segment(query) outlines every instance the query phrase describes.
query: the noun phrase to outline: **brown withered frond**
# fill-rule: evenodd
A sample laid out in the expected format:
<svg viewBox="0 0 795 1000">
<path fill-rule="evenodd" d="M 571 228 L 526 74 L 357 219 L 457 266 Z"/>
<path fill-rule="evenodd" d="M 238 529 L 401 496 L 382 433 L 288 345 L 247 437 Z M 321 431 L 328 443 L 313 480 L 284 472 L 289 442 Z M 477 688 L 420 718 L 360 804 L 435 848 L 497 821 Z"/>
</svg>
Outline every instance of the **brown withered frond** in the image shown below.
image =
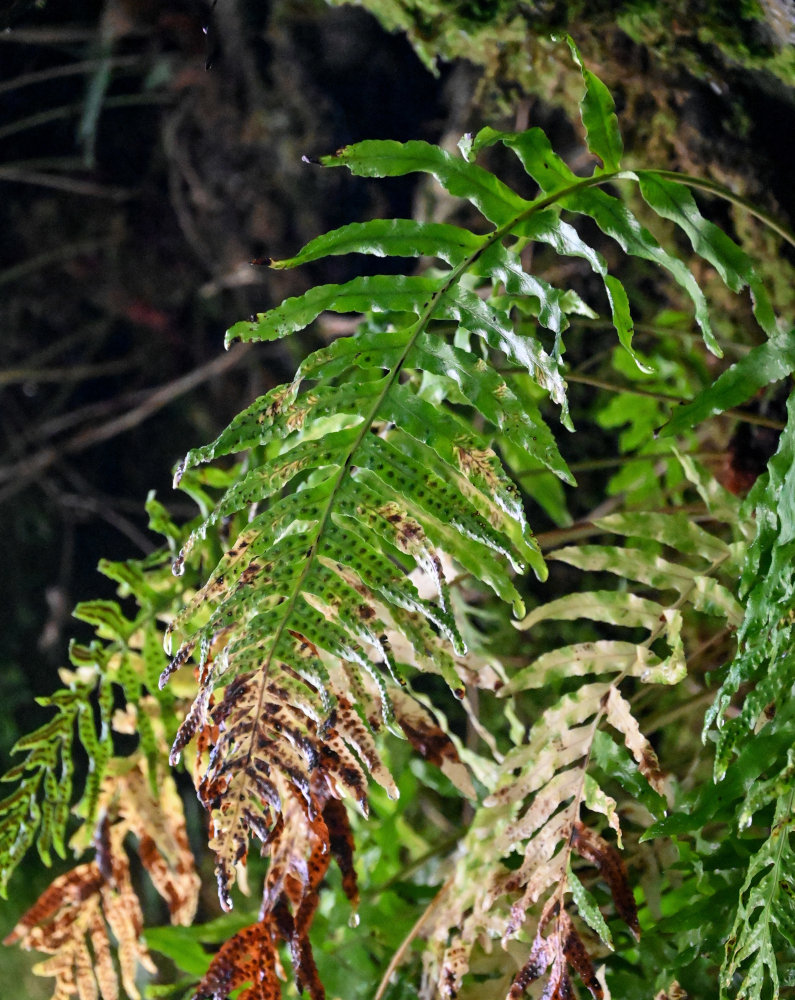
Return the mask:
<svg viewBox="0 0 795 1000">
<path fill-rule="evenodd" d="M 225 685 L 212 686 L 222 679 L 231 655 L 253 663 L 257 650 L 241 646 L 223 653 L 220 642 L 207 650 L 199 672 L 200 690 L 173 746 L 172 760 L 194 739 L 206 764 L 198 777 L 197 795 L 210 814 L 210 846 L 215 854 L 219 897 L 224 910 L 232 907 L 231 890 L 248 855 L 250 837 L 255 837 L 270 860 L 258 923 L 237 935 L 215 958 L 196 995 L 223 996 L 230 990 L 250 982 L 244 997 L 270 997 L 278 980 L 273 941 L 287 943 L 296 984 L 316 999 L 323 996 L 308 934 L 319 900 L 319 887 L 332 858 L 340 867 L 344 891 L 355 908 L 358 902 L 353 839 L 343 799 L 351 799 L 365 817 L 368 812 L 367 788 L 370 777 L 396 798 L 396 786 L 378 751 L 374 737 L 386 714 L 383 687 L 367 672 L 324 656 L 310 639 L 291 629 L 284 659 L 273 657 L 259 668 L 238 674 Z M 423 757 L 438 766 L 465 795 L 475 797 L 471 781 L 454 745 L 426 707 L 396 684 L 390 692 L 391 726 L 400 727 Z"/>
<path fill-rule="evenodd" d="M 251 984 L 239 994 L 239 1000 L 280 1000 L 281 990 L 276 968 L 276 948 L 270 920 L 256 923 L 242 929 L 225 942 L 214 958 L 207 973 L 198 985 L 195 995 L 199 1000 L 224 1000 L 234 990 L 248 983 Z"/>
<path fill-rule="evenodd" d="M 53 1000 L 76 997 L 80 1000 L 119 1000 L 119 981 L 130 1000 L 138 998 L 135 981 L 138 965 L 153 973 L 157 971 L 141 938 L 143 917 L 138 897 L 131 882 L 129 860 L 124 844 L 133 834 L 139 858 L 158 892 L 167 902 L 172 923 L 189 925 L 195 913 L 200 885 L 187 839 L 182 805 L 171 775 L 161 773 L 156 798 L 147 775 L 147 764 L 139 754 L 125 760 L 115 759 L 106 772 L 99 797 L 100 819 L 89 842 L 96 852 L 95 861 L 78 867 L 54 880 L 5 940 L 52 956 L 34 967 L 36 974 L 56 977 Z M 78 846 L 89 834 L 82 829 L 73 839 Z"/>
<path fill-rule="evenodd" d="M 196 996 L 222 1000 L 234 989 L 250 984 L 239 996 L 244 1000 L 273 1000 L 280 996 L 279 969 L 275 947 L 279 939 L 288 945 L 297 991 L 308 991 L 312 1000 L 323 1000 L 325 995 L 314 960 L 309 933 L 319 901 L 319 889 L 333 856 L 341 868 L 344 891 L 355 907 L 358 901 L 358 890 L 353 863 L 353 840 L 344 805 L 331 794 L 320 774 L 310 782 L 308 802 L 278 771 L 273 777 L 284 804 L 271 831 L 268 843 L 271 861 L 265 884 L 259 921 L 235 934 L 218 952 L 196 991 Z"/>
<path fill-rule="evenodd" d="M 198 789 L 199 798 L 211 814 L 211 848 L 215 853 L 219 895 L 223 908 L 232 908 L 230 891 L 236 877 L 235 866 L 247 856 L 249 837 L 254 834 L 276 862 L 281 830 L 290 828 L 295 860 L 314 836 L 312 825 L 329 799 L 350 796 L 366 816 L 368 776 L 359 761 L 364 761 L 370 773 L 394 796 L 397 792 L 394 782 L 380 759 L 371 732 L 346 698 L 339 697 L 331 714 L 324 719 L 323 707 L 314 687 L 285 666 L 270 678 L 263 670 L 240 675 L 227 686 L 204 726 L 216 727 L 217 735 Z M 177 738 L 177 747 L 185 737 L 184 733 Z"/>
<path fill-rule="evenodd" d="M 104 831 L 103 872 L 98 861 L 82 865 L 57 878 L 23 917 L 5 940 L 6 944 L 19 943 L 25 948 L 44 952 L 52 957 L 33 967 L 37 974 L 56 978 L 53 1000 L 68 1000 L 75 997 L 79 1000 L 119 1000 L 119 981 L 130 1000 L 139 1000 L 134 976 L 139 965 L 153 974 L 156 970 L 145 946 L 140 940 L 143 918 L 139 902 L 130 879 L 129 861 L 121 843 L 126 831 L 120 826 Z M 118 957 L 118 973 L 111 956 L 114 949 Z"/>
<path fill-rule="evenodd" d="M 432 943 L 426 962 L 425 996 L 432 997 L 437 989 L 447 1000 L 457 997 L 475 946 L 498 938 L 505 948 L 511 939 L 523 940 L 533 925 L 531 910 L 545 901 L 533 935 L 528 958 L 516 975 L 508 997 L 518 999 L 529 983 L 547 974 L 545 997 L 574 997 L 569 971 L 573 968 L 597 1000 L 602 995 L 583 941 L 566 908 L 573 891 L 572 863 L 593 865 L 612 896 L 614 911 L 636 936 L 639 931 L 637 912 L 625 867 L 616 849 L 580 820 L 583 807 L 603 814 L 618 838 L 621 832 L 614 801 L 586 773 L 594 737 L 600 722 L 608 720 L 610 681 L 583 685 L 575 694 L 565 696 L 542 715 L 525 746 L 513 749 L 498 768 L 495 790 L 477 811 L 445 893 L 441 895 L 423 930 Z M 596 902 L 577 880 L 578 896 L 573 900 L 577 914 L 598 931 L 610 935 Z M 506 865 L 504 860 L 520 854 L 521 863 Z"/>
<path fill-rule="evenodd" d="M 528 960 L 516 976 L 508 994 L 508 1000 L 520 1000 L 527 986 L 539 978 L 550 968 L 547 984 L 543 995 L 546 1000 L 572 1000 L 575 996 L 569 970 L 574 970 L 595 1000 L 604 1000 L 604 990 L 596 975 L 594 967 L 583 942 L 568 913 L 564 910 L 556 914 L 552 931 L 545 938 L 543 933 L 552 916 L 552 911 L 557 909 L 557 901 L 553 898 L 544 909 L 539 920 L 538 928 Z"/>
<path fill-rule="evenodd" d="M 157 799 L 153 794 L 143 762 L 120 776 L 109 775 L 107 781 L 115 801 L 118 820 L 137 840 L 137 853 L 155 888 L 168 905 L 171 924 L 190 926 L 195 914 L 200 887 L 200 880 L 194 866 L 194 859 L 188 842 L 182 805 L 174 782 L 170 775 L 164 774 L 159 778 Z"/>
</svg>

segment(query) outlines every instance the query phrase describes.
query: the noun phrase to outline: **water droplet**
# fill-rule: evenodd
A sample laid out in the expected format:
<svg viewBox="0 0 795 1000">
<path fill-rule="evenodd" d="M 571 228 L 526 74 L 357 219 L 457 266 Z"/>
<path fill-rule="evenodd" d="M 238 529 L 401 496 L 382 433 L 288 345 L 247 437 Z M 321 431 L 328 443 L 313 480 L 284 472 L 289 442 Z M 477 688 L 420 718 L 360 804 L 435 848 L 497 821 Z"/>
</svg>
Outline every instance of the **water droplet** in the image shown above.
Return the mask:
<svg viewBox="0 0 795 1000">
<path fill-rule="evenodd" d="M 348 922 L 349 927 L 353 928 L 357 928 L 360 922 L 360 918 L 358 913 L 354 911 L 350 916 Z"/>
</svg>

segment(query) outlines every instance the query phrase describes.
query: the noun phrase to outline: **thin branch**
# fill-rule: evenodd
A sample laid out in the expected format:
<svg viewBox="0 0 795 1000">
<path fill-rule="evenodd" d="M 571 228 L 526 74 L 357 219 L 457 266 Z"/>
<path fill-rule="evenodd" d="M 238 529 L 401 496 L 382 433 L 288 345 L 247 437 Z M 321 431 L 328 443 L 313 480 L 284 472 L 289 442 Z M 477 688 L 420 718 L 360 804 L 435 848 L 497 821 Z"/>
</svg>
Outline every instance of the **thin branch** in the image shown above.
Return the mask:
<svg viewBox="0 0 795 1000">
<path fill-rule="evenodd" d="M 0 42 L 13 43 L 24 45 L 68 45 L 78 42 L 89 42 L 95 40 L 97 34 L 96 29 L 92 28 L 63 26 L 65 27 L 27 28 L 15 28 L 5 31 L 0 31 Z M 126 33 L 127 37 L 144 37 L 147 33 L 140 30 L 132 30 Z"/>
<path fill-rule="evenodd" d="M 115 238 L 106 238 L 101 239 L 83 240 L 65 244 L 27 259 L 16 265 L 0 272 L 0 286 L 16 282 L 25 276 L 59 262 L 71 259 L 82 254 L 88 254 L 101 249 L 106 249 L 116 246 L 119 241 Z"/>
<path fill-rule="evenodd" d="M 566 381 L 590 386 L 619 394 L 623 393 L 650 398 L 673 404 L 686 404 L 692 401 L 685 398 L 654 392 L 633 386 L 620 385 L 603 380 L 574 374 L 566 374 Z M 768 418 L 742 410 L 728 409 L 715 416 L 722 416 L 781 431 L 785 429 L 785 423 Z"/>
<path fill-rule="evenodd" d="M 58 492 L 55 499 L 59 506 L 66 509 L 92 514 L 102 519 L 130 540 L 143 554 L 150 554 L 156 547 L 151 538 L 138 528 L 131 520 L 103 500 L 83 493 L 77 494 Z"/>
<path fill-rule="evenodd" d="M 574 473 L 594 471 L 622 467 L 636 461 L 647 460 L 651 461 L 676 459 L 676 454 L 657 453 L 651 454 L 632 453 L 605 459 L 586 460 L 568 465 L 569 470 Z M 726 457 L 726 452 L 703 451 L 705 452 L 689 452 L 688 456 L 703 462 L 714 462 L 721 461 Z M 520 481 L 550 472 L 546 467 L 539 467 L 515 474 L 514 478 Z"/>
<path fill-rule="evenodd" d="M 138 359 L 134 354 L 116 361 L 93 364 L 60 366 L 52 368 L 11 368 L 0 371 L 0 386 L 29 382 L 43 383 L 56 382 L 78 381 L 108 375 L 119 374 L 128 371 L 134 366 Z"/>
<path fill-rule="evenodd" d="M 616 393 L 627 393 L 669 403 L 676 404 L 688 402 L 685 398 L 675 395 L 652 391 L 633 385 L 621 385 L 604 380 L 568 372 L 565 376 L 567 381 L 602 389 Z"/>
<path fill-rule="evenodd" d="M 85 340 L 92 341 L 95 332 L 104 330 L 108 323 L 108 317 L 103 315 L 99 319 L 67 334 L 26 356 L 29 365 L 34 366 L 44 365 L 53 358 L 64 355 Z"/>
<path fill-rule="evenodd" d="M 136 390 L 136 391 L 85 405 L 77 409 L 58 414 L 36 427 L 36 437 L 38 441 L 48 440 L 72 428 L 89 421 L 97 422 L 108 418 L 118 412 L 136 407 L 149 396 L 147 390 Z"/>
<path fill-rule="evenodd" d="M 0 129 L 0 139 L 4 139 L 10 136 L 56 121 L 82 114 L 84 110 L 84 102 L 80 101 L 38 113 L 16 121 Z M 166 104 L 173 103 L 174 99 L 173 95 L 160 93 L 142 94 L 119 95 L 105 99 L 103 103 L 103 110 L 132 106 Z"/>
<path fill-rule="evenodd" d="M 653 337 L 671 336 L 688 341 L 698 346 L 704 345 L 702 334 L 674 327 L 663 327 L 645 323 L 634 323 L 635 342 L 642 337 Z M 594 320 L 571 314 L 570 319 L 573 324 L 586 329 L 615 330 L 614 324 L 610 321 L 605 319 L 598 319 Z M 749 345 L 743 344 L 728 340 L 721 340 L 721 347 L 727 352 L 744 356 L 753 348 Z"/>
<path fill-rule="evenodd" d="M 175 380 L 150 392 L 140 404 L 117 418 L 82 431 L 66 442 L 46 447 L 12 465 L 0 468 L 0 482 L 8 483 L 5 489 L 0 490 L 0 503 L 14 495 L 32 479 L 38 477 L 64 455 L 79 453 L 132 429 L 144 422 L 165 406 L 212 378 L 237 366 L 249 353 L 249 345 L 231 350 L 227 353 Z"/>
<path fill-rule="evenodd" d="M 118 56 L 109 58 L 84 60 L 47 69 L 23 74 L 0 84 L 0 94 L 15 91 L 24 87 L 70 76 L 92 73 L 107 66 L 113 69 L 141 67 L 141 56 Z"/>
<path fill-rule="evenodd" d="M 555 529 L 537 534 L 535 538 L 541 548 L 547 550 L 555 548 L 560 545 L 578 541 L 600 534 L 604 534 L 605 529 L 590 521 L 580 521 L 566 528 Z M 702 502 L 686 505 L 679 505 L 669 509 L 662 509 L 655 512 L 664 514 L 682 512 L 688 514 L 691 520 L 697 523 L 713 521 L 714 517 Z"/>
<path fill-rule="evenodd" d="M 10 167 L 0 167 L 0 181 L 28 184 L 64 191 L 68 193 L 104 198 L 116 201 L 125 200 L 133 196 L 133 191 L 124 188 L 98 184 L 94 182 L 79 179 Z"/>
</svg>

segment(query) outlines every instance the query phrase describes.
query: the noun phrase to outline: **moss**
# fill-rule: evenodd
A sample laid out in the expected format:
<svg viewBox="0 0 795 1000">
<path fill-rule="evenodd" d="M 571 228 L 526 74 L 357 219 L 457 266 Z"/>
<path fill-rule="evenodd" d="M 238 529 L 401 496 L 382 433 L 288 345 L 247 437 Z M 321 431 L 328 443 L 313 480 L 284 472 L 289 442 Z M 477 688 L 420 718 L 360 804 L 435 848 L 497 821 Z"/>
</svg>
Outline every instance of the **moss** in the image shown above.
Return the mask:
<svg viewBox="0 0 795 1000">
<path fill-rule="evenodd" d="M 652 48 L 666 66 L 684 68 L 698 79 L 709 80 L 722 65 L 766 71 L 788 85 L 795 85 L 795 48 L 790 44 L 795 28 L 780 0 L 765 0 L 764 4 L 751 0 L 701 0 L 694 2 L 683 0 L 659 5 L 655 0 L 609 0 L 557 2 L 550 0 L 520 4 L 506 0 L 360 0 L 360 4 L 370 11 L 390 30 L 402 29 L 409 35 L 426 64 L 434 66 L 436 59 L 466 58 L 488 69 L 492 63 L 494 46 L 506 50 L 503 71 L 517 79 L 522 75 L 524 53 L 513 51 L 519 24 L 523 34 L 543 38 L 565 30 L 580 36 L 616 26 L 635 42 Z"/>
</svg>

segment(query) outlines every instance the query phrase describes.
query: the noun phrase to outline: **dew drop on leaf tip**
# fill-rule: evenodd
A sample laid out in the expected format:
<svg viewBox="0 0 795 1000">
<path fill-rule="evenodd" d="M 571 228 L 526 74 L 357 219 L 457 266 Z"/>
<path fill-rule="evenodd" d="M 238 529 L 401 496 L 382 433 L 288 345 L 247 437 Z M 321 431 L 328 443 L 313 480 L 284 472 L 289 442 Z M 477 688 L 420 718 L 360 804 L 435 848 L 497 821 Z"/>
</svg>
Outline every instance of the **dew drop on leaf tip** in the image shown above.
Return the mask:
<svg viewBox="0 0 795 1000">
<path fill-rule="evenodd" d="M 355 911 L 350 914 L 348 921 L 348 924 L 350 928 L 354 929 L 358 927 L 360 923 L 360 918 L 359 913 Z"/>
</svg>

